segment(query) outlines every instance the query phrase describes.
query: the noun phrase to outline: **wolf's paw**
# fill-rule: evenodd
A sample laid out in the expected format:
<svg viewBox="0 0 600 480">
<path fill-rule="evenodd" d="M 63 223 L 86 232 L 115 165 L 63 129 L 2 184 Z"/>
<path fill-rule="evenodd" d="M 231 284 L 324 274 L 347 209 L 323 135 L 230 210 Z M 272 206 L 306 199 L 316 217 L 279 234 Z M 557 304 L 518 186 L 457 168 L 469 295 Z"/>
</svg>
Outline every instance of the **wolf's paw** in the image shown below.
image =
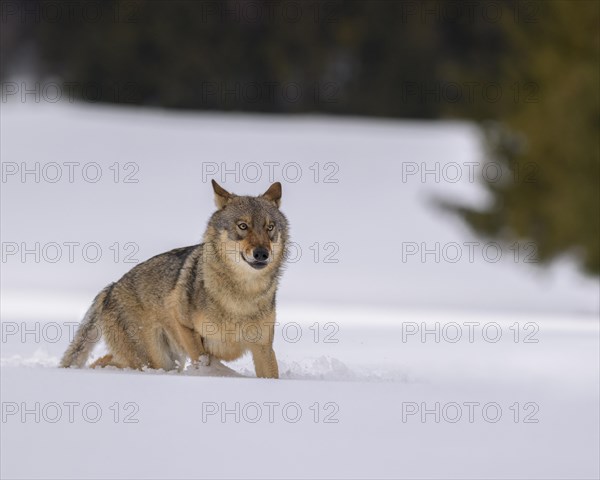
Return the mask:
<svg viewBox="0 0 600 480">
<path fill-rule="evenodd" d="M 209 354 L 204 354 L 199 356 L 198 360 L 191 364 L 195 367 L 193 368 L 205 367 L 209 366 L 211 362 L 211 359 Z"/>
<path fill-rule="evenodd" d="M 211 362 L 211 356 L 208 354 L 203 354 L 205 355 L 201 355 L 198 360 L 198 364 L 201 366 L 209 366 Z"/>
</svg>

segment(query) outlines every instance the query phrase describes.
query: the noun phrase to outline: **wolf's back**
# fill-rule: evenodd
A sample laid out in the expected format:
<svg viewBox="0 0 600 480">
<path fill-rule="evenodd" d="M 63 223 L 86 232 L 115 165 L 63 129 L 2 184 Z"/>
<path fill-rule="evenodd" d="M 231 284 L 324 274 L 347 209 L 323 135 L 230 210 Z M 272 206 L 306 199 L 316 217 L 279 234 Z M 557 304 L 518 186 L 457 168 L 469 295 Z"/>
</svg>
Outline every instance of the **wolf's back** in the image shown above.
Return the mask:
<svg viewBox="0 0 600 480">
<path fill-rule="evenodd" d="M 88 359 L 90 353 L 94 346 L 101 339 L 101 332 L 97 324 L 105 301 L 115 283 L 112 283 L 105 288 L 96 296 L 79 327 L 72 342 L 63 356 L 59 366 L 65 368 L 73 366 L 83 367 Z"/>
</svg>

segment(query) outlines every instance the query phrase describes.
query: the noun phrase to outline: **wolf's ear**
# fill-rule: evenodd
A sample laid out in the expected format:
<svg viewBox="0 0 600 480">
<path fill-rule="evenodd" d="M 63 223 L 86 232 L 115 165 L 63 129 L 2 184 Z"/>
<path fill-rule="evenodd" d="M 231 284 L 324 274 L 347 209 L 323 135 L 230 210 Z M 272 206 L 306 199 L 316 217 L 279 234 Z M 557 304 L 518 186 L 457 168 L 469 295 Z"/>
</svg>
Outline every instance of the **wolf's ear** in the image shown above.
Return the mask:
<svg viewBox="0 0 600 480">
<path fill-rule="evenodd" d="M 234 196 L 234 195 L 230 193 L 223 188 L 213 179 L 211 180 L 215 196 L 215 203 L 218 209 L 224 208 L 230 201 Z"/>
<path fill-rule="evenodd" d="M 281 203 L 282 191 L 282 187 L 280 182 L 274 182 L 269 188 L 261 197 L 266 199 L 270 201 L 279 207 Z"/>
</svg>

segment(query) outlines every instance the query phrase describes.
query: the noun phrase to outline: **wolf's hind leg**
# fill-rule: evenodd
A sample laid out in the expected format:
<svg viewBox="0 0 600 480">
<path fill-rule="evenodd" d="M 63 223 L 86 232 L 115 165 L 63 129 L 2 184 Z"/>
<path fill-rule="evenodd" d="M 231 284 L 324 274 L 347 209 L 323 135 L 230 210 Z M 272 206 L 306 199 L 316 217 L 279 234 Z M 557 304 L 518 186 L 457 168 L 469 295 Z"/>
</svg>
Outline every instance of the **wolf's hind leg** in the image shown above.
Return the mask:
<svg viewBox="0 0 600 480">
<path fill-rule="evenodd" d="M 210 356 L 204 348 L 202 338 L 197 331 L 178 323 L 176 329 L 178 339 L 181 345 L 190 359 L 194 367 L 210 365 Z"/>
<path fill-rule="evenodd" d="M 118 363 L 114 358 L 112 354 L 107 354 L 93 362 L 90 366 L 90 368 L 103 368 L 108 366 L 112 366 L 118 368 L 126 368 L 122 364 Z"/>
<path fill-rule="evenodd" d="M 148 352 L 153 368 L 160 368 L 167 371 L 177 369 L 182 370 L 186 361 L 186 356 L 182 351 L 176 340 L 172 338 L 172 334 L 164 328 L 153 330 L 153 337 L 149 341 L 149 347 Z"/>
<path fill-rule="evenodd" d="M 200 356 L 196 362 L 191 363 L 195 366 L 193 367 L 204 366 L 209 366 L 211 363 L 211 355 L 207 353 L 201 355 Z"/>
<path fill-rule="evenodd" d="M 154 368 L 160 368 L 154 366 L 148 354 L 148 349 L 140 335 L 139 324 L 135 319 L 128 319 L 124 314 L 117 312 L 112 312 L 105 316 L 102 327 L 103 334 L 110 353 L 112 356 L 112 364 L 121 368 L 141 369 L 146 366 Z"/>
</svg>

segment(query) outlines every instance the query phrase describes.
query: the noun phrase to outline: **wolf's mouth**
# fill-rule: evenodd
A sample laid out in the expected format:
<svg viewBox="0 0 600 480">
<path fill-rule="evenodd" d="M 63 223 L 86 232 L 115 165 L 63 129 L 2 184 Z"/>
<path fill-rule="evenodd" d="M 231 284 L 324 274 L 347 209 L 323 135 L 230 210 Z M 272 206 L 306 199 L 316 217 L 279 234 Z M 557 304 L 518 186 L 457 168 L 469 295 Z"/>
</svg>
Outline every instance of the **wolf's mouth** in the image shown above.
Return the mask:
<svg viewBox="0 0 600 480">
<path fill-rule="evenodd" d="M 243 252 L 241 256 L 245 262 L 253 268 L 259 270 L 265 268 L 268 264 L 268 262 L 264 261 L 251 261 L 247 260 Z"/>
</svg>

